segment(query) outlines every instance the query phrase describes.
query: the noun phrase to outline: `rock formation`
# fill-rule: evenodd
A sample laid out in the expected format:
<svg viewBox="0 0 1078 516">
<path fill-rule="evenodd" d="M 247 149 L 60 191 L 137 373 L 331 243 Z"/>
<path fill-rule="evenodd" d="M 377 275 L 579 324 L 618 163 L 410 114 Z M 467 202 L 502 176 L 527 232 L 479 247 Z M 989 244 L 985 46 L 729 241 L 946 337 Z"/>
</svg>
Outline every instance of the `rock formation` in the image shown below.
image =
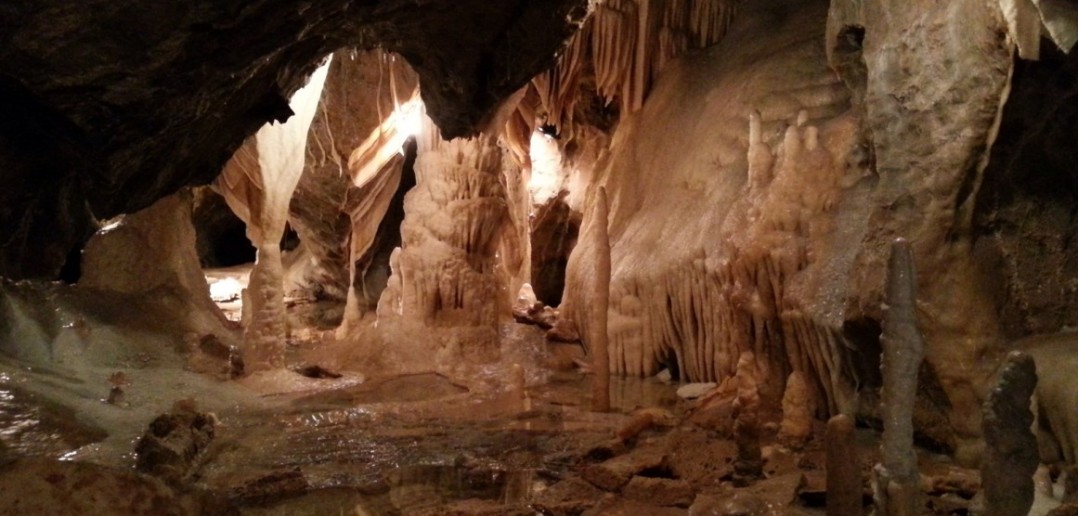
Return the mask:
<svg viewBox="0 0 1078 516">
<path fill-rule="evenodd" d="M 735 482 L 744 485 L 763 476 L 763 462 L 761 450 L 760 436 L 762 424 L 760 420 L 760 396 L 758 390 L 755 356 L 750 352 L 744 352 L 739 359 L 735 376 L 736 388 L 736 397 L 734 401 L 734 417 L 733 436 L 737 446 L 737 457 L 734 462 Z"/>
<path fill-rule="evenodd" d="M 786 446 L 795 450 L 801 449 L 808 442 L 812 435 L 813 421 L 813 411 L 812 402 L 806 381 L 802 373 L 796 371 L 791 373 L 786 382 L 786 390 L 782 400 L 782 420 L 779 432 L 779 440 Z"/>
<path fill-rule="evenodd" d="M 479 0 L 424 2 L 334 0 L 297 8 L 268 3 L 239 7 L 209 1 L 152 3 L 95 1 L 74 6 L 63 0 L 8 5 L 0 17 L 0 95 L 4 108 L 2 168 L 5 184 L 23 184 L 20 194 L 7 189 L 0 199 L 0 228 L 22 228 L 14 241 L 5 243 L 0 273 L 6 277 L 53 277 L 72 247 L 79 248 L 92 231 L 93 220 L 134 212 L 189 183 L 209 183 L 243 140 L 266 122 L 288 118 L 288 99 L 325 56 L 344 47 L 385 48 L 412 62 L 423 82 L 426 107 L 449 138 L 471 134 L 496 103 L 544 69 L 586 12 L 584 0 L 559 0 L 552 2 L 493 3 Z M 28 257 L 37 257 L 34 265 L 22 265 Z"/>
<path fill-rule="evenodd" d="M 1034 486 L 1033 475 L 1039 464 L 1037 441 L 1031 429 L 1034 419 L 1030 406 L 1037 382 L 1036 367 L 1031 355 L 1019 352 L 1013 352 L 1008 355 L 998 376 L 997 385 L 989 394 L 984 406 L 984 416 L 983 420 L 986 449 L 985 458 L 981 468 L 985 502 L 985 515 L 1014 516 L 1029 514 L 1034 498 Z"/>
<path fill-rule="evenodd" d="M 290 200 L 303 171 L 308 130 L 318 106 L 329 63 L 325 62 L 310 78 L 309 82 L 292 96 L 289 107 L 297 113 L 285 122 L 264 125 L 237 153 L 225 167 L 216 185 L 233 210 L 247 225 L 247 236 L 257 250 L 256 263 L 252 270 L 244 302 L 245 326 L 244 343 L 245 365 L 251 370 L 283 367 L 287 317 L 284 312 L 283 271 L 280 242 L 285 230 Z"/>
<path fill-rule="evenodd" d="M 421 139 L 416 164 L 417 185 L 405 198 L 405 220 L 401 227 L 403 245 L 390 259 L 392 275 L 378 305 L 379 322 L 398 331 L 413 326 L 432 329 L 445 329 L 448 333 L 434 345 L 445 346 L 447 340 L 467 342 L 456 359 L 489 360 L 497 355 L 499 341 L 496 327 L 501 317 L 508 317 L 508 302 L 503 279 L 495 268 L 495 254 L 508 218 L 505 188 L 502 182 L 503 153 L 490 136 L 442 141 L 429 130 Z"/>
<path fill-rule="evenodd" d="M 840 414 L 830 419 L 827 424 L 826 443 L 826 507 L 828 516 L 848 516 L 862 514 L 863 484 L 859 459 L 856 448 L 853 420 L 848 416 Z"/>
<path fill-rule="evenodd" d="M 913 445 L 913 409 L 916 395 L 918 372 L 923 355 L 924 345 L 917 322 L 917 281 L 910 244 L 903 239 L 896 239 L 893 245 L 888 270 L 887 305 L 885 309 L 882 342 L 883 349 L 882 366 L 883 382 L 882 407 L 884 427 L 881 445 L 882 464 L 876 466 L 876 502 L 879 510 L 886 515 L 912 516 L 921 513 L 920 478 L 917 458 Z"/>
<path fill-rule="evenodd" d="M 592 392 L 592 410 L 600 412 L 610 411 L 610 368 L 608 342 L 608 324 L 610 267 L 609 238 L 607 230 L 608 210 L 606 191 L 600 187 L 595 193 L 595 199 L 592 203 L 593 209 L 586 221 L 583 237 L 595 251 L 594 257 L 595 261 L 587 267 L 590 271 L 585 300 L 587 317 L 583 322 L 583 341 L 591 357 L 591 363 L 594 374 Z"/>
</svg>

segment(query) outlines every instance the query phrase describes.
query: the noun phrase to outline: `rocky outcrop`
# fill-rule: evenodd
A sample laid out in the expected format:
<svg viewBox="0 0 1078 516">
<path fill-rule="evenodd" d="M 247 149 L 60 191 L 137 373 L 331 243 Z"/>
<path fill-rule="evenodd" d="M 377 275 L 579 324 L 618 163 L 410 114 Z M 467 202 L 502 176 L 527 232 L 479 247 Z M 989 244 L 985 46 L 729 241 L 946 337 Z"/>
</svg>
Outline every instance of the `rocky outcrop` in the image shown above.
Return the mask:
<svg viewBox="0 0 1078 516">
<path fill-rule="evenodd" d="M 424 98 L 432 117 L 449 137 L 471 134 L 497 101 L 514 91 L 546 66 L 583 14 L 583 0 L 488 2 L 483 0 L 422 2 L 337 0 L 290 7 L 271 2 L 237 3 L 171 1 L 154 3 L 95 1 L 74 4 L 61 0 L 8 4 L 0 10 L 0 99 L 5 107 L 0 152 L 4 188 L 0 196 L 0 228 L 23 228 L 15 240 L 4 243 L 0 274 L 10 277 L 53 277 L 71 248 L 82 243 L 97 219 L 137 210 L 187 184 L 209 182 L 244 138 L 266 122 L 290 117 L 287 101 L 322 57 L 342 47 L 382 47 L 401 54 L 414 66 L 424 85 Z"/>
</svg>

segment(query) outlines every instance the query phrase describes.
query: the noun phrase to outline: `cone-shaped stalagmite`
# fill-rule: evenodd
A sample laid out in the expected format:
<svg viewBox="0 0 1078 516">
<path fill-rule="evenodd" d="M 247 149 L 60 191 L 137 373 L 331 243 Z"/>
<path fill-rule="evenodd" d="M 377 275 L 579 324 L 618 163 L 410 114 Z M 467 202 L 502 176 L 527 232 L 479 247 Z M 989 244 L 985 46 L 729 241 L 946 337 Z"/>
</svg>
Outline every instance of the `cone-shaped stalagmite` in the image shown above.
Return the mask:
<svg viewBox="0 0 1078 516">
<path fill-rule="evenodd" d="M 585 291 L 586 309 L 585 337 L 584 341 L 591 356 L 594 373 L 592 397 L 592 409 L 596 411 L 608 411 L 610 407 L 610 375 L 607 326 L 608 322 L 609 294 L 611 269 L 610 244 L 608 233 L 608 206 L 605 188 L 600 187 L 594 197 L 594 207 L 584 237 L 594 251 L 595 262 L 588 287 Z"/>
<path fill-rule="evenodd" d="M 889 264 L 886 300 L 881 341 L 883 350 L 881 367 L 883 378 L 882 405 L 884 428 L 881 446 L 882 463 L 876 466 L 877 487 L 875 495 L 879 513 L 888 516 L 914 516 L 920 514 L 919 471 L 913 445 L 913 426 L 912 421 L 919 367 L 923 358 L 923 342 L 916 320 L 916 278 L 911 247 L 908 241 L 899 237 L 893 243 Z"/>
<path fill-rule="evenodd" d="M 813 410 L 809 389 L 803 373 L 795 370 L 788 378 L 782 404 L 783 417 L 779 434 L 780 442 L 792 449 L 802 449 L 812 436 Z"/>
<path fill-rule="evenodd" d="M 1016 351 L 1009 354 L 999 375 L 996 387 L 991 390 L 983 407 L 983 427 L 986 444 L 986 451 L 982 469 L 982 482 L 985 500 L 985 514 L 991 516 L 1016 516 L 1028 514 L 1034 498 L 1034 488 L 1033 475 L 1039 463 L 1036 438 L 1031 429 L 1034 417 L 1030 409 L 1030 399 L 1036 386 L 1037 378 L 1034 362 L 1030 355 Z"/>
</svg>

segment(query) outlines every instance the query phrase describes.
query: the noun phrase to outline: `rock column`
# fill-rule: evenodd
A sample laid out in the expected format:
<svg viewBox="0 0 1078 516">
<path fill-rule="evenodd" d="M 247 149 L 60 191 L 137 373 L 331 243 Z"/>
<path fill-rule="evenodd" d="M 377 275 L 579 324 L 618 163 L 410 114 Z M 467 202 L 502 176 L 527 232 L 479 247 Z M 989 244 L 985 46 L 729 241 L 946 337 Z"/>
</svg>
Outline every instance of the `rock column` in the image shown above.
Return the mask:
<svg viewBox="0 0 1078 516">
<path fill-rule="evenodd" d="M 610 411 L 610 375 L 608 339 L 608 316 L 611 270 L 610 243 L 608 233 L 608 203 L 605 188 L 600 187 L 594 197 L 594 208 L 584 236 L 594 253 L 594 267 L 585 290 L 586 314 L 584 342 L 591 356 L 594 373 L 592 393 L 592 410 L 601 412 Z"/>
<path fill-rule="evenodd" d="M 883 350 L 881 367 L 883 376 L 882 409 L 884 425 L 881 447 L 882 464 L 876 466 L 876 501 L 880 514 L 890 516 L 915 516 L 920 514 L 919 471 L 913 445 L 913 411 L 916 394 L 918 371 L 923 358 L 923 340 L 917 325 L 916 310 L 916 278 L 911 248 L 908 241 L 899 237 L 893 242 L 888 271 L 888 280 L 881 342 Z"/>
</svg>

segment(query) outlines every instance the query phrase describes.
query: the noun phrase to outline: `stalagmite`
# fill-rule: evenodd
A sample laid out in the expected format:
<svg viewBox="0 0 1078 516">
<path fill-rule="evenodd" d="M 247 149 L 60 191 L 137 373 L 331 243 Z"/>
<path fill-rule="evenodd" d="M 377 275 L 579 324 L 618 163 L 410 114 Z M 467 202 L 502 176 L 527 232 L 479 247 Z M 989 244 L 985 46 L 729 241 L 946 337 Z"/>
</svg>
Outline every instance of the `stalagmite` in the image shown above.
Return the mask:
<svg viewBox="0 0 1078 516">
<path fill-rule="evenodd" d="M 812 436 L 813 411 L 811 394 L 804 376 L 800 371 L 795 371 L 788 376 L 785 393 L 782 400 L 783 419 L 780 427 L 779 438 L 784 445 L 795 450 L 802 449 Z"/>
<path fill-rule="evenodd" d="M 1032 357 L 1026 353 L 1015 351 L 1008 355 L 999 374 L 996 387 L 991 390 L 983 407 L 983 425 L 985 441 L 985 456 L 982 466 L 982 482 L 985 500 L 985 514 L 992 516 L 1016 516 L 1028 514 L 1034 498 L 1034 487 L 1033 476 L 1039 463 L 1036 437 L 1031 430 L 1034 418 L 1029 404 L 1037 383 L 1036 369 Z"/>
<path fill-rule="evenodd" d="M 763 476 L 763 462 L 760 441 L 760 423 L 759 416 L 760 400 L 756 370 L 757 365 L 755 355 L 750 351 L 741 354 L 737 364 L 736 382 L 737 392 L 734 404 L 734 437 L 737 447 L 737 456 L 734 462 L 734 483 L 744 485 Z"/>
<path fill-rule="evenodd" d="M 606 190 L 600 186 L 595 195 L 593 211 L 587 223 L 583 238 L 594 252 L 594 266 L 585 291 L 586 313 L 584 343 L 592 357 L 592 365 L 594 372 L 592 392 L 592 410 L 601 412 L 610 411 L 610 372 L 608 342 L 608 313 L 610 297 L 610 244 L 608 232 L 608 210 Z"/>
<path fill-rule="evenodd" d="M 859 461 L 854 437 L 854 423 L 848 415 L 840 414 L 828 420 L 826 436 L 826 508 L 828 516 L 854 516 L 862 513 L 862 481 Z"/>
<path fill-rule="evenodd" d="M 250 371 L 284 366 L 284 350 L 287 327 L 283 301 L 283 270 L 279 244 L 285 229 L 290 199 L 303 171 L 308 131 L 318 106 L 320 96 L 330 62 L 328 58 L 312 75 L 306 86 L 295 92 L 290 101 L 290 107 L 295 114 L 283 123 L 266 124 L 236 152 L 218 178 L 217 187 L 233 210 L 247 225 L 247 236 L 258 251 L 244 300 L 245 326 L 244 341 L 244 361 Z"/>
<path fill-rule="evenodd" d="M 917 385 L 918 372 L 923 356 L 924 346 L 916 318 L 916 277 L 910 243 L 902 238 L 893 241 L 888 271 L 888 279 L 881 344 L 883 349 L 881 366 L 883 379 L 882 404 L 884 428 L 881 446 L 882 463 L 876 466 L 876 502 L 880 514 L 891 516 L 915 516 L 921 512 L 917 457 L 913 447 L 913 425 L 912 421 Z"/>
<path fill-rule="evenodd" d="M 509 219 L 505 188 L 501 181 L 505 155 L 493 136 L 482 134 L 474 138 L 443 141 L 431 122 L 427 120 L 417 140 L 418 155 L 415 165 L 417 185 L 406 195 L 404 203 L 405 217 L 401 226 L 402 246 L 390 259 L 392 274 L 378 304 L 379 327 L 389 341 L 417 340 L 406 335 L 413 330 L 421 332 L 423 340 L 414 351 L 416 361 L 429 358 L 476 363 L 496 360 L 499 350 L 498 324 L 501 317 L 509 315 L 508 298 L 505 294 L 504 277 L 497 270 L 498 248 Z"/>
</svg>

